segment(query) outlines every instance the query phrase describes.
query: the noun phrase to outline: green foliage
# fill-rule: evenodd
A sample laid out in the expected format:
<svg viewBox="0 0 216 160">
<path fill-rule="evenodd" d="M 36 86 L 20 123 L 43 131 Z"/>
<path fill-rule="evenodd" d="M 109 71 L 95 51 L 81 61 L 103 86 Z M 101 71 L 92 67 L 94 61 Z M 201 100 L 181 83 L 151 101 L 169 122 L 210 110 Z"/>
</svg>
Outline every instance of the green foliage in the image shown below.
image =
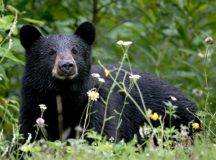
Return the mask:
<svg viewBox="0 0 216 160">
<path fill-rule="evenodd" d="M 203 136 L 199 137 L 193 146 L 187 146 L 187 147 L 179 145 L 178 147 L 172 149 L 164 147 L 154 147 L 148 144 L 144 150 L 141 148 L 135 146 L 136 142 L 135 139 L 128 143 L 127 144 L 122 141 L 118 143 L 113 143 L 105 140 L 99 141 L 90 145 L 85 141 L 77 139 L 70 139 L 65 142 L 56 141 L 54 142 L 42 140 L 32 143 L 27 142 L 21 147 L 17 146 L 17 139 L 19 135 L 15 135 L 13 139 L 14 141 L 10 143 L 2 143 L 2 139 L 0 139 L 0 151 L 1 157 L 13 160 L 20 159 L 20 158 L 27 159 L 35 160 L 40 159 L 57 159 L 55 160 L 62 159 L 77 159 L 84 160 L 91 159 L 98 160 L 105 159 L 103 160 L 110 159 L 119 160 L 132 159 L 136 160 L 143 159 L 149 159 L 153 160 L 164 159 L 168 160 L 179 159 L 187 160 L 194 159 L 204 160 L 207 159 L 214 159 L 216 155 L 215 152 L 216 145 L 212 143 L 209 139 L 205 139 Z M 21 150 L 23 152 L 17 152 Z M 16 150 L 14 149 L 19 148 Z"/>
</svg>

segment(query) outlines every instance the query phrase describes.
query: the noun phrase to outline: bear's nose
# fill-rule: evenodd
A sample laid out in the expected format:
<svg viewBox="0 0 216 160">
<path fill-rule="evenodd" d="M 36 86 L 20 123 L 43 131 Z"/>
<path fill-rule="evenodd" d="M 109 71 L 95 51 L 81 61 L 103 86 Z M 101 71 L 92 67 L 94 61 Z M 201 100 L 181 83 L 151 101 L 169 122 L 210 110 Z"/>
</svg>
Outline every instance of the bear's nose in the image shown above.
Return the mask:
<svg viewBox="0 0 216 160">
<path fill-rule="evenodd" d="M 71 73 L 72 72 L 74 68 L 74 64 L 70 62 L 63 62 L 65 63 L 60 63 L 59 66 L 60 70 L 67 74 Z"/>
</svg>

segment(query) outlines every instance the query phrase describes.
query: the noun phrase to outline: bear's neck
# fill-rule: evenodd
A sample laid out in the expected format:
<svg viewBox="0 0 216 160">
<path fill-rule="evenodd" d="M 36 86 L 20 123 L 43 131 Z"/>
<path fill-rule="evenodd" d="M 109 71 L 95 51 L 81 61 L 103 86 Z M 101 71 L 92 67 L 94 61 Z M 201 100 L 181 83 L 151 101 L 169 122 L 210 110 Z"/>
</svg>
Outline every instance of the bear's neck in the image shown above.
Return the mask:
<svg viewBox="0 0 216 160">
<path fill-rule="evenodd" d="M 64 81 L 57 83 L 56 82 L 56 86 L 55 90 L 53 87 L 51 90 L 47 90 L 44 92 L 40 92 L 42 97 L 45 98 L 44 101 L 46 103 L 51 103 L 47 105 L 50 106 L 55 106 L 55 105 L 57 102 L 58 97 L 60 97 L 63 109 L 64 110 L 68 110 L 69 108 L 73 110 L 81 110 L 81 112 L 86 105 L 87 105 L 88 101 L 87 93 L 88 91 L 91 87 L 91 83 L 90 81 L 86 79 L 86 81 L 81 81 L 74 83 Z"/>
<path fill-rule="evenodd" d="M 75 81 L 64 81 L 56 82 L 56 89 L 57 93 L 61 93 L 70 92 L 68 93 L 76 95 L 83 94 L 84 94 L 88 92 L 88 90 L 90 90 L 93 86 L 92 80 L 88 77 L 85 77 L 87 78 L 80 80 L 82 79 L 79 79 Z"/>
</svg>

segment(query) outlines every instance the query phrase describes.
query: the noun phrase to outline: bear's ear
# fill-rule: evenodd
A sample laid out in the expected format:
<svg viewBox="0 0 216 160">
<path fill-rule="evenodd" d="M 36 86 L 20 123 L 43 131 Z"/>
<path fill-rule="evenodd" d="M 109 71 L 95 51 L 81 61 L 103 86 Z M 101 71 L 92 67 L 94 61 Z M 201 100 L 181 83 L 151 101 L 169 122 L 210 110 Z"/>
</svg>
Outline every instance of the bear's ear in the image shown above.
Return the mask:
<svg viewBox="0 0 216 160">
<path fill-rule="evenodd" d="M 77 29 L 76 28 L 75 35 L 76 35 L 83 39 L 87 44 L 92 45 L 95 39 L 95 28 L 93 24 L 89 22 L 85 22 L 81 24 L 80 24 Z"/>
<path fill-rule="evenodd" d="M 24 25 L 20 30 L 20 40 L 22 45 L 25 49 L 29 49 L 33 44 L 33 43 L 39 39 L 42 35 L 37 28 L 31 25 Z"/>
</svg>

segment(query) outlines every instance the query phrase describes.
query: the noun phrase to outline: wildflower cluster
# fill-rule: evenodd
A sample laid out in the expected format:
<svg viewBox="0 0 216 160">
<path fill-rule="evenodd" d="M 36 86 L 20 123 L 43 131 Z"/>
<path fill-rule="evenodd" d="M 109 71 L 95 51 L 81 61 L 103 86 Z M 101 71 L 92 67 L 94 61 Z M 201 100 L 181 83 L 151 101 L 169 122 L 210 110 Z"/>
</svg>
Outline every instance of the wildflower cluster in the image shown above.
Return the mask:
<svg viewBox="0 0 216 160">
<path fill-rule="evenodd" d="M 97 78 L 100 83 L 105 83 L 105 82 L 104 78 L 101 78 L 100 75 L 101 74 L 95 73 L 90 74 L 93 76 L 91 77 Z"/>
<path fill-rule="evenodd" d="M 92 73 L 92 75 L 91 73 L 92 77 L 96 78 L 100 78 L 100 74 L 96 73 Z"/>
<path fill-rule="evenodd" d="M 149 136 L 152 132 L 152 128 L 148 125 L 145 124 L 145 125 L 139 128 L 139 132 L 141 137 L 144 138 L 147 136 Z"/>
<path fill-rule="evenodd" d="M 42 112 L 43 111 L 44 112 L 47 108 L 45 104 L 39 104 L 39 106 Z"/>
<path fill-rule="evenodd" d="M 47 108 L 45 104 L 39 104 L 39 106 L 41 110 L 41 116 L 36 119 L 36 122 L 38 126 L 42 127 L 45 123 L 45 121 L 43 117 L 44 112 Z"/>
</svg>

